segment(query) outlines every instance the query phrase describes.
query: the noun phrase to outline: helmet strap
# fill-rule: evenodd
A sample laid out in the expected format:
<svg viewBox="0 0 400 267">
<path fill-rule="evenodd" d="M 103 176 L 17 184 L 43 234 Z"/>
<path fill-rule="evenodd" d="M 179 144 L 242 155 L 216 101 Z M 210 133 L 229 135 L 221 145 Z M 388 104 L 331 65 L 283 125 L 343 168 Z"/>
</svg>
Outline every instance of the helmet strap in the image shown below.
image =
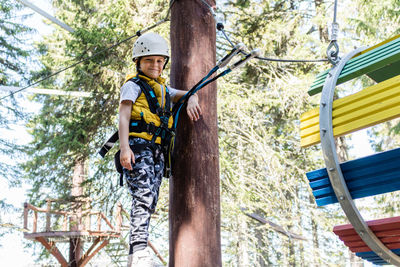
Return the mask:
<svg viewBox="0 0 400 267">
<path fill-rule="evenodd" d="M 166 59 L 165 63 L 163 67 L 164 70 L 169 61 L 169 57 L 165 57 Z"/>
<path fill-rule="evenodd" d="M 133 61 L 136 62 L 136 68 L 137 72 L 140 72 L 140 61 L 141 57 L 140 57 L 135 60 Z"/>
</svg>

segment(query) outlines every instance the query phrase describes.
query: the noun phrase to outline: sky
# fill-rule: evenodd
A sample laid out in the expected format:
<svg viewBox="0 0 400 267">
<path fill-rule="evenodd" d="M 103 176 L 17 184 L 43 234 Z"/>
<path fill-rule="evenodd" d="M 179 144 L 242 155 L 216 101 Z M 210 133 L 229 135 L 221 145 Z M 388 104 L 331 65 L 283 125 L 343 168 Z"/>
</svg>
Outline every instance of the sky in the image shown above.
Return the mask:
<svg viewBox="0 0 400 267">
<path fill-rule="evenodd" d="M 14 231 L 10 234 L 7 234 L 4 238 L 0 239 L 0 266 L 14 266 L 12 267 L 38 266 L 33 261 L 32 250 L 24 247 L 31 241 L 25 241 L 22 232 Z M 7 199 L 7 203 L 14 205 L 16 207 L 22 207 L 26 199 L 26 194 L 27 184 L 19 188 L 10 188 L 5 180 L 0 178 L 0 197 Z M 350 151 L 350 154 L 360 157 L 372 154 L 374 154 L 368 142 L 366 131 L 360 131 L 353 134 L 352 143 L 353 147 Z M 40 36 L 50 33 L 53 27 L 42 22 L 45 18 L 27 8 L 23 11 L 34 15 L 25 21 L 26 24 L 35 28 L 37 32 L 33 37 L 34 40 L 40 40 Z M 0 134 L 12 137 L 15 142 L 20 143 L 29 141 L 30 137 L 23 126 L 13 126 L 13 130 L 6 132 L 0 129 Z M 22 208 L 21 213 L 11 213 L 7 216 L 2 217 L 3 222 L 11 222 L 15 225 L 22 226 Z M 37 105 L 32 105 L 22 92 L 18 99 L 18 103 L 22 106 L 29 107 L 29 112 L 35 112 L 41 107 Z M 47 0 L 29 0 L 30 2 L 51 14 L 53 10 Z M 0 161 L 6 161 L 9 159 L 2 157 Z"/>
</svg>

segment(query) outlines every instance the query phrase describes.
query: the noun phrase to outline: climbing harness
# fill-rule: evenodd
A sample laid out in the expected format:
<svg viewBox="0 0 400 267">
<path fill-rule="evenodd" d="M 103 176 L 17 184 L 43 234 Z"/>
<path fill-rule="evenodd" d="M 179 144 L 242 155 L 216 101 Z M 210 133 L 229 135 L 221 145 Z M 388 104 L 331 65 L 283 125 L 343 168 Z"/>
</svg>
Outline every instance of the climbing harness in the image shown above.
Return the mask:
<svg viewBox="0 0 400 267">
<path fill-rule="evenodd" d="M 139 86 L 147 101 L 151 113 L 156 114 L 160 120 L 160 125 L 156 126 L 154 122 L 147 122 L 144 118 L 143 111 L 140 115 L 141 119 L 137 120 L 131 119 L 129 123 L 129 133 L 137 133 L 139 134 L 144 133 L 152 136 L 150 145 L 137 146 L 131 147 L 133 152 L 139 152 L 144 148 L 149 146 L 154 150 L 156 147 L 157 143 L 161 143 L 162 152 L 166 155 L 172 140 L 174 137 L 174 133 L 169 126 L 169 121 L 172 114 L 170 104 L 171 102 L 167 87 L 166 89 L 165 100 L 165 105 L 163 109 L 160 105 L 153 89 L 149 84 L 137 75 L 136 77 L 128 80 L 134 82 Z M 103 158 L 119 138 L 118 131 L 116 131 L 100 149 L 99 153 Z M 120 163 L 120 150 L 114 155 L 114 159 L 117 172 L 120 173 L 120 185 L 123 185 L 122 167 Z M 164 172 L 165 176 L 169 176 L 170 166 L 166 166 Z M 140 136 L 140 138 L 146 138 L 141 136 Z"/>
<path fill-rule="evenodd" d="M 339 59 L 339 47 L 337 43 L 338 33 L 339 29 L 339 25 L 336 21 L 337 7 L 337 0 L 335 0 L 334 5 L 334 14 L 333 21 L 331 25 L 330 40 L 331 40 L 327 48 L 326 52 L 328 60 L 332 65 L 336 65 L 338 63 Z"/>
</svg>

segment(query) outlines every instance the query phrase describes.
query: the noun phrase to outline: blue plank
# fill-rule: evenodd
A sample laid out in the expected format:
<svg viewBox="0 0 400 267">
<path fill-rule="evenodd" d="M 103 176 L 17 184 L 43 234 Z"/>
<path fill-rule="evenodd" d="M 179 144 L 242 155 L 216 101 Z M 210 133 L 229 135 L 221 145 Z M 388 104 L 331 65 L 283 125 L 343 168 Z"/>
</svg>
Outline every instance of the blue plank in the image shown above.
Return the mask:
<svg viewBox="0 0 400 267">
<path fill-rule="evenodd" d="M 351 194 L 354 199 L 400 190 L 400 167 L 400 148 L 395 149 L 350 161 L 345 162 L 340 164 L 346 183 Z M 318 206 L 326 205 L 338 202 L 330 183 L 326 168 L 317 170 L 306 173 Z"/>
<path fill-rule="evenodd" d="M 356 255 L 361 258 L 368 261 L 378 265 L 385 265 L 389 264 L 385 261 L 374 252 L 372 251 L 368 251 L 370 252 L 357 252 Z M 394 250 L 390 250 L 397 255 L 400 255 L 400 249 L 392 249 Z"/>
<path fill-rule="evenodd" d="M 377 179 L 382 180 L 388 176 L 397 176 L 400 170 L 392 161 L 372 166 L 361 169 L 343 172 L 346 182 L 349 188 L 353 187 L 354 188 L 362 186 L 367 184 L 371 184 L 375 183 Z M 329 179 L 328 177 L 324 177 L 319 180 L 314 181 L 309 183 L 311 188 L 315 191 L 326 188 L 331 188 Z"/>
<path fill-rule="evenodd" d="M 394 178 L 400 177 L 400 170 L 397 166 L 384 172 L 376 173 L 368 173 L 356 180 L 345 179 L 350 176 L 348 174 L 344 174 L 345 180 L 348 188 L 350 192 L 361 190 L 368 188 L 372 188 L 376 186 L 380 186 L 383 183 L 391 184 L 389 183 L 395 183 Z M 327 186 L 321 187 L 315 187 L 311 185 L 312 190 L 313 188 L 313 193 L 315 197 L 320 197 L 328 195 L 334 194 L 333 188 L 331 187 L 330 183 L 327 183 Z M 329 182 L 329 179 L 326 181 Z"/>
</svg>

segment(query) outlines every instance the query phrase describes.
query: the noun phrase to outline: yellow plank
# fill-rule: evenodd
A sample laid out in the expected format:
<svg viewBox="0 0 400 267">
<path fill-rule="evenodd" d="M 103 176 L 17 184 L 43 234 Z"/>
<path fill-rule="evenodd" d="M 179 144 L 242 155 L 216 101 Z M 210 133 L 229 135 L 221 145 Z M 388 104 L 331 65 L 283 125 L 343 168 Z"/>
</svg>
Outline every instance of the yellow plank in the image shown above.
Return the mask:
<svg viewBox="0 0 400 267">
<path fill-rule="evenodd" d="M 393 98 L 399 91 L 397 87 L 400 82 L 400 76 L 397 76 L 391 79 L 373 86 L 364 89 L 356 94 L 334 101 L 333 106 L 333 118 L 338 118 L 342 115 L 343 117 L 335 122 L 339 124 L 343 121 L 347 120 L 348 117 L 344 116 L 345 114 L 357 116 L 357 110 L 368 108 L 374 104 L 380 106 L 379 103 L 387 99 Z M 319 122 L 319 108 L 316 108 L 305 113 L 301 117 L 301 130 L 304 131 L 304 135 L 308 135 L 311 131 L 318 131 L 320 129 L 310 128 L 316 126 Z M 364 110 L 363 112 L 369 112 Z"/>
<path fill-rule="evenodd" d="M 400 35 L 397 35 L 389 39 L 382 41 L 382 42 L 368 48 L 353 56 L 353 58 L 366 53 L 367 52 L 376 48 L 392 41 L 400 37 Z"/>
<path fill-rule="evenodd" d="M 400 116 L 400 75 L 364 89 L 357 93 L 334 101 L 332 114 L 333 118 L 333 128 L 334 136 L 339 136 L 363 129 Z M 302 114 L 300 121 L 300 126 L 301 146 L 306 147 L 320 142 L 319 129 L 319 107 Z"/>
</svg>

